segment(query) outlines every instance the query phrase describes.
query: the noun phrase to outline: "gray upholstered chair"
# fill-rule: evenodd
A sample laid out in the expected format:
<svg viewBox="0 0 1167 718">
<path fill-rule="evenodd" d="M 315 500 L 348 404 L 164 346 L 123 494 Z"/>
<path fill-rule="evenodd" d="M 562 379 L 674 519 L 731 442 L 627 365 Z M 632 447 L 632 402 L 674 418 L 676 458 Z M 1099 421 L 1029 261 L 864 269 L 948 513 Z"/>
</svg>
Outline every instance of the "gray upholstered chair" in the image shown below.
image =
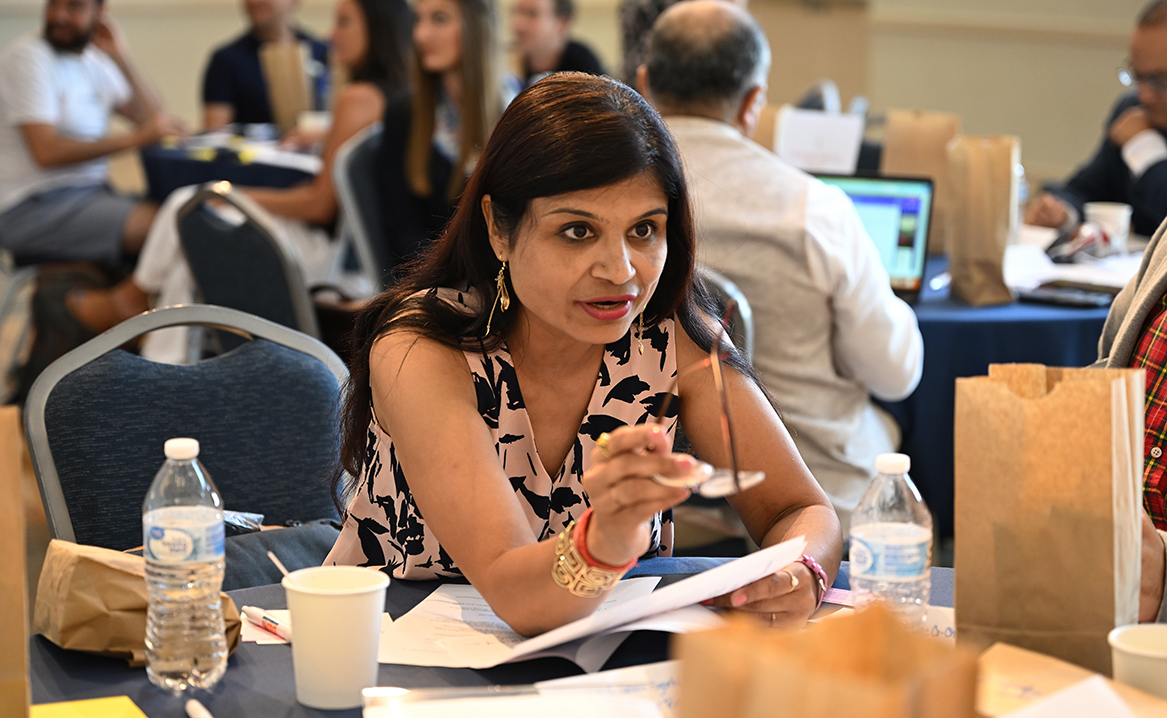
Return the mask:
<svg viewBox="0 0 1167 718">
<path fill-rule="evenodd" d="M 192 305 L 153 310 L 130 319 L 63 356 L 42 373 L 30 391 L 25 414 L 26 434 L 52 537 L 120 550 L 141 545 L 141 503 L 154 476 L 164 461 L 163 442 L 170 437 L 189 436 L 201 441 L 200 457 L 218 487 L 227 509 L 265 514 L 268 525 L 338 517 L 327 486 L 339 452 L 338 398 L 348 372 L 335 354 L 316 339 L 242 312 L 216 306 Z M 156 364 L 118 348 L 149 331 L 175 325 L 203 325 L 239 334 L 245 341 L 232 351 L 192 365 Z"/>
<path fill-rule="evenodd" d="M 705 266 L 698 266 L 697 273 L 722 308 L 726 308 L 731 300 L 735 303 L 733 314 L 729 318 L 731 339 L 748 361 L 752 361 L 755 342 L 753 313 L 749 301 L 737 285 L 725 276 Z"/>
<path fill-rule="evenodd" d="M 320 336 L 314 306 L 299 263 L 285 251 L 275 237 L 278 231 L 267 212 L 226 182 L 211 182 L 202 186 L 178 212 L 177 221 L 181 247 L 189 265 L 201 302 L 236 309 L 297 330 L 316 338 Z M 237 226 L 228 222 L 206 205 L 210 199 L 227 203 L 243 214 L 245 221 Z M 225 350 L 238 345 L 240 340 L 220 333 L 220 346 Z"/>
<path fill-rule="evenodd" d="M 382 139 L 382 124 L 376 123 L 355 135 L 338 150 L 333 163 L 333 179 L 341 211 L 342 225 L 342 238 L 350 242 L 360 270 L 374 292 L 379 292 L 384 288 L 383 271 L 389 261 L 384 255 L 384 220 L 381 211 L 376 170 Z"/>
</svg>

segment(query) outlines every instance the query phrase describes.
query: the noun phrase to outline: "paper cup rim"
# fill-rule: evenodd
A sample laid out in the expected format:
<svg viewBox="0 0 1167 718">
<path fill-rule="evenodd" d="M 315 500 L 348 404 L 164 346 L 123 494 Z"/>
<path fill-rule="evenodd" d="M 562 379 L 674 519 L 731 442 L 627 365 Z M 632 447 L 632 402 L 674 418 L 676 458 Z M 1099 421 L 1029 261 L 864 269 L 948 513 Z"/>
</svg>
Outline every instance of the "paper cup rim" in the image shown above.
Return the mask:
<svg viewBox="0 0 1167 718">
<path fill-rule="evenodd" d="M 1161 632 L 1167 634 L 1167 624 L 1151 623 L 1147 624 L 1131 624 L 1114 628 L 1108 634 L 1108 642 L 1111 648 L 1130 655 L 1149 658 L 1167 658 L 1167 645 L 1158 650 L 1153 650 L 1125 645 L 1120 645 L 1116 643 L 1122 634 L 1135 630 Z"/>
<path fill-rule="evenodd" d="M 1090 207 L 1107 210 L 1116 210 L 1120 209 L 1125 210 L 1134 210 L 1131 204 L 1121 202 L 1101 201 L 1084 203 L 1083 208 L 1086 209 Z"/>
<path fill-rule="evenodd" d="M 390 582 L 389 577 L 382 572 L 365 568 L 352 566 L 319 566 L 300 569 L 291 572 L 281 580 L 281 585 L 288 591 L 293 591 L 304 594 L 317 595 L 359 595 L 378 591 L 386 589 Z M 332 588 L 310 587 L 297 584 L 291 580 L 298 574 L 319 571 L 324 568 L 331 572 L 360 572 L 364 574 L 377 576 L 380 580 L 371 585 L 353 588 Z"/>
</svg>

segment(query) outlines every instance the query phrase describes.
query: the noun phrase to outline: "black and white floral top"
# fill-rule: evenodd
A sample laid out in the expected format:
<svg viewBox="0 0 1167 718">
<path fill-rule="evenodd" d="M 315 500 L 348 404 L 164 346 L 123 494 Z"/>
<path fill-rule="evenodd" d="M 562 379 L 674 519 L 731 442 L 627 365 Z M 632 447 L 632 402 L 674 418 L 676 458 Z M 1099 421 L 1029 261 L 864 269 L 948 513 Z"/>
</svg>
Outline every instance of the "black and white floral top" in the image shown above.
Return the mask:
<svg viewBox="0 0 1167 718">
<path fill-rule="evenodd" d="M 579 517 L 589 504 L 580 479 L 590 467 L 590 455 L 596 438 L 619 427 L 652 421 L 672 384 L 677 368 L 672 336 L 675 326 L 671 319 L 644 330 L 644 354 L 638 352 L 632 330 L 621 339 L 607 346 L 586 415 L 563 465 L 554 476 L 549 476 L 539 456 L 513 363 L 505 345 L 492 352 L 464 352 L 475 383 L 479 414 L 492 437 L 503 469 L 519 499 L 534 536 L 540 541 L 554 538 L 570 521 Z M 408 480 L 396 456 L 392 440 L 373 415 L 368 431 L 364 464 L 352 502 L 345 515 L 342 532 L 324 564 L 380 566 L 395 577 L 422 580 L 462 575 L 429 529 L 410 492 Z M 645 556 L 670 555 L 672 546 L 671 515 L 653 517 L 651 546 Z M 476 299 L 456 290 L 439 289 L 438 297 L 466 307 Z M 675 435 L 678 402 L 672 402 L 664 423 L 670 445 Z"/>
</svg>

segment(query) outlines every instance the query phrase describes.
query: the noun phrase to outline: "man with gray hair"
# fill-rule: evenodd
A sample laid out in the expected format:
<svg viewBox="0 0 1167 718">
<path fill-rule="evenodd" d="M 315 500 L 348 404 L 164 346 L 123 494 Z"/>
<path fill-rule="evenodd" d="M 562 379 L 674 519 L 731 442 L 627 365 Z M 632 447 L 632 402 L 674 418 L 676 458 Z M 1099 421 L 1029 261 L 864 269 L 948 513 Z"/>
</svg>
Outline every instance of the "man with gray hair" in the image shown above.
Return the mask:
<svg viewBox="0 0 1167 718">
<path fill-rule="evenodd" d="M 722 0 L 690 0 L 666 9 L 652 29 L 645 64 L 638 69 L 639 90 L 659 109 L 675 136 L 688 170 L 700 234 L 699 261 L 735 281 L 752 305 L 756 328 L 754 364 L 774 398 L 805 462 L 831 498 L 846 532 L 851 514 L 873 476 L 875 455 L 896 450 L 901 434 L 893 419 L 871 401 L 872 395 L 889 400 L 903 399 L 918 385 L 922 369 L 923 345 L 913 310 L 892 294 L 888 275 L 849 198 L 790 165 L 749 139 L 765 100 L 770 51 L 762 30 L 745 9 Z"/>
</svg>

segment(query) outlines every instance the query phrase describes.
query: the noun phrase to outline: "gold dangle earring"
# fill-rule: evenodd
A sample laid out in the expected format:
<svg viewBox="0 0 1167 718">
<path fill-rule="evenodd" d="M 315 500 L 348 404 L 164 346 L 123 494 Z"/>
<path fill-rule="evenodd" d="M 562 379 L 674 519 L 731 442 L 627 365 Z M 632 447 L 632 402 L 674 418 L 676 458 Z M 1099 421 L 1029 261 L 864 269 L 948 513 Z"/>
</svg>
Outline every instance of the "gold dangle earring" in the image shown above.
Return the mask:
<svg viewBox="0 0 1167 718">
<path fill-rule="evenodd" d="M 643 356 L 644 350 L 643 340 L 644 324 L 644 311 L 643 308 L 639 316 L 637 336 L 639 354 Z"/>
<path fill-rule="evenodd" d="M 491 329 L 491 325 L 496 308 L 505 313 L 509 309 L 510 303 L 510 298 L 506 287 L 505 274 L 507 264 L 506 260 L 502 260 L 502 264 L 496 279 L 497 286 L 496 299 L 492 306 L 488 319 L 485 336 L 489 336 Z"/>
</svg>

